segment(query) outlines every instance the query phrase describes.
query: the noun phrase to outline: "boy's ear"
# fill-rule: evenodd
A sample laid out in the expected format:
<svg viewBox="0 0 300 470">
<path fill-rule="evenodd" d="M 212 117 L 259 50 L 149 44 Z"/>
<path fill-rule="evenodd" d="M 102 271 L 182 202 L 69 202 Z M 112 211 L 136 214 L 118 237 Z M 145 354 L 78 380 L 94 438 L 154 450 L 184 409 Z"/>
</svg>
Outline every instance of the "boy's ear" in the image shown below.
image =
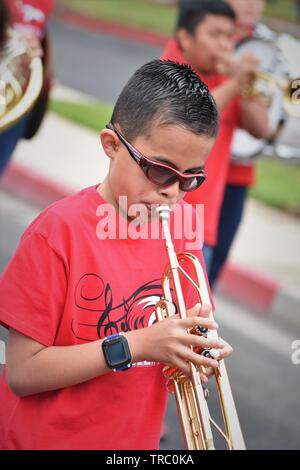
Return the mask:
<svg viewBox="0 0 300 470">
<path fill-rule="evenodd" d="M 183 28 L 179 28 L 181 29 L 178 29 L 176 34 L 177 36 L 177 38 L 183 52 L 190 50 L 192 38 L 193 37 L 190 32 Z"/>
<path fill-rule="evenodd" d="M 109 158 L 114 158 L 114 157 L 120 146 L 120 142 L 117 136 L 112 130 L 108 129 L 103 129 L 100 134 L 100 141 L 101 139 L 102 146 L 106 154 Z"/>
</svg>

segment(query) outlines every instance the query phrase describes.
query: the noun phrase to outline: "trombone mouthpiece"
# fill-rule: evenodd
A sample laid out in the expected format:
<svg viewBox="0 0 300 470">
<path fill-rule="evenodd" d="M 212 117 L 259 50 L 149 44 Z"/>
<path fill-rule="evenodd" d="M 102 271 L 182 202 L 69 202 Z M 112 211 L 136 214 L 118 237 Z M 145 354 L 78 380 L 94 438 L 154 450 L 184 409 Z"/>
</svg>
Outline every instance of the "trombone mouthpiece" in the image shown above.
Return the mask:
<svg viewBox="0 0 300 470">
<path fill-rule="evenodd" d="M 156 211 L 161 219 L 164 220 L 169 220 L 170 215 L 171 211 L 171 208 L 167 205 L 161 205 L 156 208 Z"/>
</svg>

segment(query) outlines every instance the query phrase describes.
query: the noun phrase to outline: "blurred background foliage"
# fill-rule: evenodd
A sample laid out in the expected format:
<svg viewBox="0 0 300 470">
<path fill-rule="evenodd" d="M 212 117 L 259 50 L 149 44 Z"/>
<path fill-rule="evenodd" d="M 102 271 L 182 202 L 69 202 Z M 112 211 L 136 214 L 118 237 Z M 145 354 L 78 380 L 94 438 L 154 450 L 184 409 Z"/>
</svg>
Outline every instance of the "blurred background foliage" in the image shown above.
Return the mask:
<svg viewBox="0 0 300 470">
<path fill-rule="evenodd" d="M 60 0 L 58 5 L 70 8 L 79 12 L 109 20 L 118 22 L 166 34 L 172 34 L 176 20 L 176 10 L 177 0 Z M 266 10 L 265 16 L 276 19 L 285 20 L 300 24 L 300 0 L 269 0 Z"/>
</svg>

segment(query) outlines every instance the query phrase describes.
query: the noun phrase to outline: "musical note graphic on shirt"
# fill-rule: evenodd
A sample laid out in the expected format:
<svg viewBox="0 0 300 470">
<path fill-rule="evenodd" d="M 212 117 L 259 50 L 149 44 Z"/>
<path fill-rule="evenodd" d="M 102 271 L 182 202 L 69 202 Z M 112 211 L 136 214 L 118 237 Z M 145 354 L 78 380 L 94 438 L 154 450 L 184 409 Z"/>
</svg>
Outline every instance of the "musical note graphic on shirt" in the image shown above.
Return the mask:
<svg viewBox="0 0 300 470">
<path fill-rule="evenodd" d="M 79 281 L 75 290 L 75 309 L 74 317 L 72 321 L 72 329 L 73 333 L 78 340 L 87 341 L 91 341 L 99 339 L 118 332 L 124 332 L 148 326 L 155 322 L 155 306 L 162 294 L 160 278 L 148 282 L 140 286 L 130 295 L 119 300 L 116 293 L 113 293 L 110 283 L 105 283 L 103 279 L 98 275 L 93 273 L 86 273 Z"/>
</svg>

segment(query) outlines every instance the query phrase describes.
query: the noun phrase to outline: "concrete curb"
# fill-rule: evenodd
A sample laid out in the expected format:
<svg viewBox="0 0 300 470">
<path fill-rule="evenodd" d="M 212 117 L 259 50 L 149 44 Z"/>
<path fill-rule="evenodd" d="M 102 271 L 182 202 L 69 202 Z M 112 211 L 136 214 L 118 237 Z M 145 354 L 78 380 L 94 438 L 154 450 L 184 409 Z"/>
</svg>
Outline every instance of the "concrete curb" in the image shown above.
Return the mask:
<svg viewBox="0 0 300 470">
<path fill-rule="evenodd" d="M 41 208 L 46 207 L 58 200 L 71 194 L 73 191 L 56 183 L 50 179 L 48 179 L 38 173 L 31 170 L 30 171 L 23 165 L 15 163 L 11 163 L 10 166 L 1 179 L 0 188 L 13 194 L 18 197 L 27 201 Z"/>
<path fill-rule="evenodd" d="M 86 15 L 77 13 L 73 10 L 65 8 L 57 8 L 57 16 L 61 21 L 73 26 L 80 27 L 96 33 L 103 33 L 115 36 L 136 42 L 142 42 L 151 46 L 159 46 L 163 47 L 169 39 L 169 37 L 160 33 L 148 31 L 130 26 L 131 27 L 118 23 L 116 23 Z"/>
<path fill-rule="evenodd" d="M 300 327 L 300 299 L 291 292 L 286 291 L 280 284 L 275 282 L 271 279 L 232 263 L 228 263 L 224 269 L 215 292 L 232 301 L 244 306 L 265 320 L 269 321 L 284 331 L 299 335 Z"/>
<path fill-rule="evenodd" d="M 257 312 L 266 314 L 271 312 L 275 304 L 276 299 L 282 287 L 275 281 L 269 278 L 251 270 L 233 263 L 227 263 L 220 278 L 220 290 L 224 296 L 225 295 L 248 306 Z"/>
<path fill-rule="evenodd" d="M 86 29 L 95 32 L 108 34 L 137 42 L 142 42 L 149 45 L 164 47 L 170 36 L 168 36 L 158 32 L 154 32 L 140 28 L 110 21 L 99 18 L 95 18 L 90 15 L 79 13 L 70 8 L 58 6 L 56 9 L 56 16 L 62 21 L 68 24 Z M 299 26 L 291 22 L 274 18 L 263 17 L 263 23 L 275 31 L 280 34 L 287 33 L 299 38 L 300 37 Z"/>
<path fill-rule="evenodd" d="M 300 299 L 291 292 L 289 292 L 281 285 L 275 281 L 254 271 L 231 262 L 226 265 L 220 278 L 220 281 L 217 287 L 217 292 L 226 297 L 249 308 L 259 316 L 270 319 L 273 325 L 276 325 L 286 331 L 293 333 L 300 331 Z"/>
</svg>

